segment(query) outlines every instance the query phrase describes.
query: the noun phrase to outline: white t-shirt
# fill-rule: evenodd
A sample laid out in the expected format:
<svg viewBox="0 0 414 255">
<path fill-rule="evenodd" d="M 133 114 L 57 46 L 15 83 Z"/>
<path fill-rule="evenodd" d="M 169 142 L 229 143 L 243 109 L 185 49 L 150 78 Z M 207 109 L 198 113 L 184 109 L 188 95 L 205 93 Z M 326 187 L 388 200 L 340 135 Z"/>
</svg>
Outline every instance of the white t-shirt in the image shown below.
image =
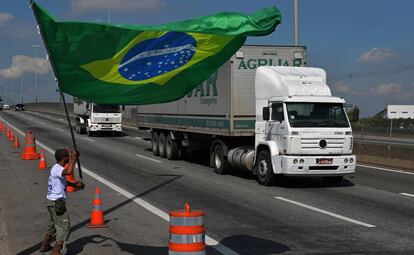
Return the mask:
<svg viewBox="0 0 414 255">
<path fill-rule="evenodd" d="M 47 199 L 50 200 L 54 201 L 60 198 L 62 198 L 66 200 L 66 188 L 67 184 L 66 179 L 62 174 L 64 167 L 58 164 L 55 164 L 51 169 L 48 181 L 48 186 Z"/>
</svg>

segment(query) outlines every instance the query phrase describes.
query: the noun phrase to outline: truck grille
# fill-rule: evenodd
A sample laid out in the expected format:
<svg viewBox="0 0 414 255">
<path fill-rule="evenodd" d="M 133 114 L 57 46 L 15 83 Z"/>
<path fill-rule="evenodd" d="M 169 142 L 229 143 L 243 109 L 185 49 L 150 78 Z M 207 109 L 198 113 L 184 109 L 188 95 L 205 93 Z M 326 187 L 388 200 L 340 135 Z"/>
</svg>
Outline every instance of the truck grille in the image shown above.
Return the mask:
<svg viewBox="0 0 414 255">
<path fill-rule="evenodd" d="M 301 138 L 301 146 L 302 150 L 314 150 L 323 148 L 324 149 L 331 150 L 335 150 L 342 149 L 344 144 L 344 138 Z M 320 146 L 321 140 L 325 140 L 326 142 L 326 147 L 322 147 Z"/>
<path fill-rule="evenodd" d="M 96 117 L 92 119 L 95 121 L 93 122 L 102 123 L 119 123 L 121 121 L 119 117 Z"/>
</svg>

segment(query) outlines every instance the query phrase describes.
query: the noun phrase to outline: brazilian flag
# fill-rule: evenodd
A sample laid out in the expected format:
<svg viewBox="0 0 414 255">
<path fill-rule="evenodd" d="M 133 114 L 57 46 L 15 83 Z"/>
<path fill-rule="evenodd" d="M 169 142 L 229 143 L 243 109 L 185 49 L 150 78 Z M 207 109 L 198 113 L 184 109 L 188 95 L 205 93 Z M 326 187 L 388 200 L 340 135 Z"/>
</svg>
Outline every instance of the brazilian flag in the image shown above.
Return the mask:
<svg viewBox="0 0 414 255">
<path fill-rule="evenodd" d="M 155 26 L 114 25 L 98 23 L 76 22 L 60 22 L 46 10 L 33 1 L 32 7 L 49 55 L 50 60 L 62 91 L 75 97 L 92 102 L 108 104 L 133 104 L 138 105 L 168 102 L 181 98 L 205 80 L 235 53 L 244 43 L 247 36 L 261 36 L 271 34 L 281 21 L 281 15 L 277 8 L 273 7 L 262 9 L 251 15 L 229 12 L 178 22 Z"/>
</svg>

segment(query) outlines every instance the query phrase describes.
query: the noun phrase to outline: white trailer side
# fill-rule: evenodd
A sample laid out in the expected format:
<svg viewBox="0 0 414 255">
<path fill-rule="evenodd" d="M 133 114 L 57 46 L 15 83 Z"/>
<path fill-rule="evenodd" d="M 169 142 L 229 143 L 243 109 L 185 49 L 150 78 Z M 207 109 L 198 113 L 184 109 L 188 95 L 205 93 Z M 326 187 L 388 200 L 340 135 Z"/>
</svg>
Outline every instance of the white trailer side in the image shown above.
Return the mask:
<svg viewBox="0 0 414 255">
<path fill-rule="evenodd" d="M 173 102 L 161 104 L 138 106 L 137 113 L 137 125 L 141 128 L 161 129 L 171 131 L 178 131 L 211 135 L 230 136 L 254 136 L 255 115 L 254 78 L 257 67 L 266 65 L 273 66 L 304 66 L 306 62 L 306 48 L 290 46 L 271 46 L 245 45 L 211 77 L 183 98 Z"/>
</svg>

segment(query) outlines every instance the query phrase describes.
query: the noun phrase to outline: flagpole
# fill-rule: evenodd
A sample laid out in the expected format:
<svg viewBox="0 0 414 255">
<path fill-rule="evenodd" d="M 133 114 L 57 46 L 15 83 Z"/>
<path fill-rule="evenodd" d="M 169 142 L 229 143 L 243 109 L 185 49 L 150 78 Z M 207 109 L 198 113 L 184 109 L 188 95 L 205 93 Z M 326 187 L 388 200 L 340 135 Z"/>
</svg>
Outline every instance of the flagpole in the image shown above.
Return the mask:
<svg viewBox="0 0 414 255">
<path fill-rule="evenodd" d="M 299 38 L 298 31 L 298 25 L 299 27 L 298 22 L 298 0 L 294 0 L 294 45 L 297 46 L 298 46 L 298 36 Z"/>
<path fill-rule="evenodd" d="M 66 116 L 68 123 L 69 128 L 71 135 L 72 141 L 74 146 L 74 150 L 78 153 L 77 147 L 75 139 L 73 130 L 68 112 L 68 111 L 64 95 L 60 88 L 59 86 L 59 90 L 59 91 L 64 107 Z M 77 161 L 78 166 L 79 174 L 80 179 L 83 179 L 82 174 L 80 161 L 78 156 Z M 59 83 L 58 82 L 58 87 L 59 85 Z"/>
<path fill-rule="evenodd" d="M 37 26 L 39 28 L 41 37 L 43 41 L 46 50 L 49 57 L 48 59 L 49 59 L 52 69 L 56 78 L 59 91 L 62 101 L 64 105 L 65 112 L 68 123 L 68 126 L 70 131 L 73 144 L 75 150 L 78 154 L 78 152 L 74 135 L 72 128 L 71 122 L 69 116 L 66 103 L 65 98 L 60 86 L 59 77 L 56 70 L 55 66 L 51 57 L 50 51 L 44 37 L 43 30 L 40 28 L 39 23 L 39 19 L 36 12 L 32 9 L 36 20 Z M 78 166 L 78 170 L 80 179 L 83 179 L 82 174 L 81 166 L 79 157 L 78 156 L 77 162 Z M 29 0 L 30 8 L 32 8 L 33 0 Z"/>
</svg>

